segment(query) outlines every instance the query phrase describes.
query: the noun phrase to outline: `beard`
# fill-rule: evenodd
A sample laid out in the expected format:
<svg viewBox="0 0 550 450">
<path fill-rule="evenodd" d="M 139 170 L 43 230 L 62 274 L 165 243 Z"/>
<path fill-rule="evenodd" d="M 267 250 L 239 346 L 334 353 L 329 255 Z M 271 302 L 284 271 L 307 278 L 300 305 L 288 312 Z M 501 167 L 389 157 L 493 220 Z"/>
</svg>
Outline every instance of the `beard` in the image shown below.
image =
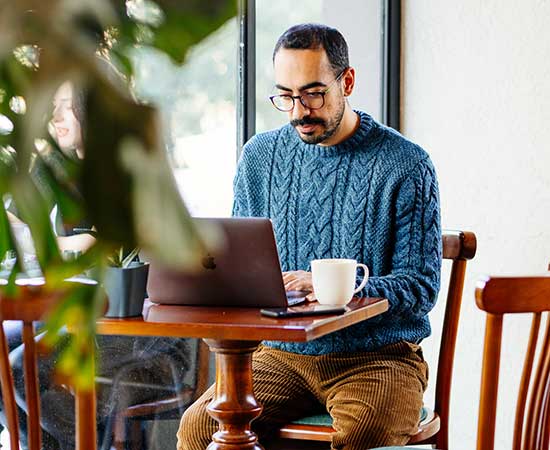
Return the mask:
<svg viewBox="0 0 550 450">
<path fill-rule="evenodd" d="M 312 144 L 318 144 L 323 142 L 333 136 L 340 126 L 345 110 L 345 101 L 343 97 L 333 117 L 326 120 L 319 118 L 313 118 L 306 116 L 300 119 L 293 119 L 290 123 L 294 128 L 305 125 L 321 125 L 325 130 L 316 136 L 314 132 L 302 134 L 297 131 L 299 136 L 305 143 Z"/>
</svg>

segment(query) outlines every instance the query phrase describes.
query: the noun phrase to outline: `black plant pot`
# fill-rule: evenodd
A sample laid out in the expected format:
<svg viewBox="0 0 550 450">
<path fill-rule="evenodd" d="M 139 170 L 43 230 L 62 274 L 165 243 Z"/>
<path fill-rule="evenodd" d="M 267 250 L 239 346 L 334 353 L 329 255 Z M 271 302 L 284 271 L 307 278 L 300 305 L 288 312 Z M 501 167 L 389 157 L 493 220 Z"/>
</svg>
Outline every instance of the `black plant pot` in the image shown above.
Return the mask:
<svg viewBox="0 0 550 450">
<path fill-rule="evenodd" d="M 104 285 L 109 301 L 109 306 L 105 317 L 132 317 L 141 316 L 146 292 L 146 287 L 149 268 L 149 263 L 133 263 L 130 267 L 125 268 L 113 267 L 109 267 L 106 272 Z"/>
</svg>

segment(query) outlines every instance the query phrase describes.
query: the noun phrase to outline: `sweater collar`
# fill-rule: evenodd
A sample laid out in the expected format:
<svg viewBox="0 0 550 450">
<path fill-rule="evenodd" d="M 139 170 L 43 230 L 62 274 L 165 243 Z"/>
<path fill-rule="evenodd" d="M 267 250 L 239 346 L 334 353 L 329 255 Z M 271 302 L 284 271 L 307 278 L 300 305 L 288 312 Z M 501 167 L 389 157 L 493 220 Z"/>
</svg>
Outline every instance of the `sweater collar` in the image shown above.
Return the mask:
<svg viewBox="0 0 550 450">
<path fill-rule="evenodd" d="M 359 126 L 353 135 L 341 143 L 331 146 L 322 146 L 314 144 L 308 144 L 302 141 L 297 132 L 290 124 L 289 126 L 296 140 L 297 140 L 304 146 L 307 151 L 317 152 L 321 156 L 335 156 L 343 154 L 347 152 L 355 150 L 359 146 L 364 146 L 367 138 L 370 133 L 374 128 L 375 122 L 371 116 L 361 111 L 353 110 L 359 115 L 360 121 Z"/>
</svg>

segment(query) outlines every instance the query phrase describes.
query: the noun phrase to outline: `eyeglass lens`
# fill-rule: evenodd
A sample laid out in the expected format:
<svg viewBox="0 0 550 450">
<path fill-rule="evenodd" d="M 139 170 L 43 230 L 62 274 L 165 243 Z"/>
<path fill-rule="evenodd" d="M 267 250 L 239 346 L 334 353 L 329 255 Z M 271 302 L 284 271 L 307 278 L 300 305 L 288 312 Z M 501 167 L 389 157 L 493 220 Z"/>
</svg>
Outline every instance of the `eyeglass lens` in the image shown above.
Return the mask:
<svg viewBox="0 0 550 450">
<path fill-rule="evenodd" d="M 324 103 L 324 93 L 307 93 L 300 96 L 299 99 L 303 106 L 310 109 L 319 109 L 323 107 Z M 287 95 L 281 95 L 279 96 L 274 96 L 272 99 L 274 106 L 279 109 L 285 111 L 289 111 L 293 109 L 295 102 L 297 98 Z"/>
</svg>

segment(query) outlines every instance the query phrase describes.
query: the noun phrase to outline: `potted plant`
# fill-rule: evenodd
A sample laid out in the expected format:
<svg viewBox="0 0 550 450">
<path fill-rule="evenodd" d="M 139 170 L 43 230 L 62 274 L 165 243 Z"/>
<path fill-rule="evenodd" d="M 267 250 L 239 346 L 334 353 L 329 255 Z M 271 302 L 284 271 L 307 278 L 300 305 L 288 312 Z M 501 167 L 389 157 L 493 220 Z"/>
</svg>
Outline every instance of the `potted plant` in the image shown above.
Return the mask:
<svg viewBox="0 0 550 450">
<path fill-rule="evenodd" d="M 135 248 L 125 256 L 123 248 L 120 248 L 120 250 L 108 260 L 109 265 L 106 270 L 104 278 L 104 286 L 108 299 L 108 309 L 105 316 L 116 318 L 141 316 L 146 292 L 149 264 L 138 260 L 139 248 Z"/>
</svg>

